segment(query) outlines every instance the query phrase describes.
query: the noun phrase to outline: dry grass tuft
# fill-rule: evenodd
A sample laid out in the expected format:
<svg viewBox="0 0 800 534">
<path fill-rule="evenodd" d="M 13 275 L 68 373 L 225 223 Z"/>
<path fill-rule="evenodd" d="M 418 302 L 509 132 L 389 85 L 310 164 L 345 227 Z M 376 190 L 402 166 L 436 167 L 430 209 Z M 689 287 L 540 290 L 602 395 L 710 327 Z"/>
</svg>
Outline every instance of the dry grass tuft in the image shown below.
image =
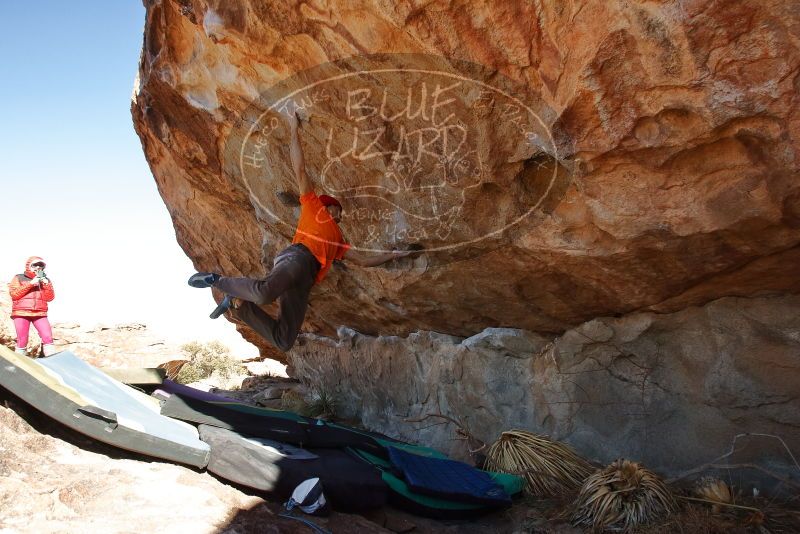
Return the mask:
<svg viewBox="0 0 800 534">
<path fill-rule="evenodd" d="M 246 369 L 242 366 L 240 362 L 231 356 L 228 348 L 215 340 L 208 343 L 189 342 L 181 347 L 181 351 L 187 358 L 188 362 L 180 366 L 175 378 L 178 383 L 188 384 L 212 377 L 223 379 L 229 379 L 238 375 L 246 373 Z"/>
<path fill-rule="evenodd" d="M 523 475 L 526 479 L 526 492 L 538 496 L 549 496 L 558 495 L 578 488 L 586 477 L 593 471 L 589 463 L 575 453 L 568 445 L 535 434 L 520 430 L 512 430 L 501 434 L 500 438 L 487 450 L 485 468 L 489 470 Z"/>
<path fill-rule="evenodd" d="M 733 502 L 732 493 L 728 485 L 723 481 L 717 478 L 711 477 L 702 477 L 695 486 L 694 492 L 698 498 L 704 499 L 724 504 L 729 504 Z M 711 509 L 715 512 L 719 512 L 722 508 L 717 505 L 713 505 Z"/>
<path fill-rule="evenodd" d="M 327 420 L 334 420 L 337 416 L 337 409 L 339 402 L 336 396 L 327 390 L 322 389 L 315 392 L 309 405 L 309 411 L 308 416 Z"/>
<path fill-rule="evenodd" d="M 282 409 L 307 417 L 326 419 L 332 419 L 336 418 L 337 412 L 338 399 L 331 393 L 323 389 L 313 393 L 310 401 L 303 395 L 295 390 L 288 390 L 284 392 L 281 398 L 281 403 Z"/>
<path fill-rule="evenodd" d="M 629 530 L 655 521 L 676 510 L 677 506 L 674 497 L 666 485 L 659 477 L 636 462 L 620 459 L 590 476 L 582 486 L 572 514 L 573 524 L 596 529 Z"/>
</svg>

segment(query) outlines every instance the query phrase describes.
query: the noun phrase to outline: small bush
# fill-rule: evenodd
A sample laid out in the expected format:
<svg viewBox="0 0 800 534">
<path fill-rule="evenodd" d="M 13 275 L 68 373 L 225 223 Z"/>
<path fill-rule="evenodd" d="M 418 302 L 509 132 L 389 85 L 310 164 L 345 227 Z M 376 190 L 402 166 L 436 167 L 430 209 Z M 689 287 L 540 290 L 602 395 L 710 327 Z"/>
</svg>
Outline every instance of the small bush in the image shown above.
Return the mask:
<svg viewBox="0 0 800 534">
<path fill-rule="evenodd" d="M 315 393 L 308 407 L 309 409 L 309 416 L 322 419 L 334 419 L 337 414 L 337 407 L 338 401 L 335 396 L 326 390 L 322 389 Z"/>
<path fill-rule="evenodd" d="M 294 390 L 288 390 L 281 396 L 281 405 L 284 410 L 290 411 L 306 417 L 325 419 L 335 419 L 338 401 L 335 396 L 325 390 L 319 390 L 313 394 L 310 402 L 301 394 Z"/>
<path fill-rule="evenodd" d="M 208 343 L 201 343 L 194 341 L 181 346 L 181 351 L 189 362 L 182 367 L 176 378 L 177 383 L 187 384 L 195 382 L 211 377 L 215 377 L 227 379 L 246 372 L 240 362 L 231 356 L 228 347 L 217 341 L 212 341 Z"/>
</svg>

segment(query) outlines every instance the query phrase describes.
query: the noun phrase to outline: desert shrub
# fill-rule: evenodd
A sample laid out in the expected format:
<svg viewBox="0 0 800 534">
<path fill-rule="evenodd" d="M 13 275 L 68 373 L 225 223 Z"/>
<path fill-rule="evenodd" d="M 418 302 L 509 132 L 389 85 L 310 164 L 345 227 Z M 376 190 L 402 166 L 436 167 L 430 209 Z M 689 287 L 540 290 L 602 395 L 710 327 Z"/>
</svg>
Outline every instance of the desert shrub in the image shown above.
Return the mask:
<svg viewBox="0 0 800 534">
<path fill-rule="evenodd" d="M 589 528 L 594 531 L 619 530 L 630 532 L 671 514 L 677 509 L 675 498 L 661 478 L 638 463 L 624 459 L 619 459 L 607 467 L 597 471 L 586 479 L 581 487 L 578 498 L 573 505 L 573 524 Z"/>
<path fill-rule="evenodd" d="M 332 393 L 324 389 L 320 389 L 314 393 L 311 401 L 308 406 L 309 416 L 312 417 L 324 419 L 334 419 L 337 414 L 337 408 L 338 400 Z"/>
<path fill-rule="evenodd" d="M 181 352 L 188 361 L 181 369 L 176 378 L 177 382 L 187 384 L 211 377 L 216 377 L 227 379 L 245 372 L 244 368 L 239 361 L 231 356 L 228 348 L 223 344 L 217 341 L 213 341 L 206 343 L 201 343 L 194 341 L 181 345 Z"/>
<path fill-rule="evenodd" d="M 486 470 L 522 474 L 526 479 L 526 491 L 532 495 L 549 497 L 572 491 L 580 487 L 583 481 L 594 471 L 590 464 L 575 453 L 573 449 L 564 443 L 522 430 L 514 430 L 503 432 L 498 440 L 490 446 L 486 454 Z"/>
<path fill-rule="evenodd" d="M 324 419 L 334 419 L 337 415 L 337 407 L 338 401 L 336 397 L 325 389 L 321 389 L 314 392 L 311 396 L 311 401 L 307 400 L 303 395 L 295 390 L 288 390 L 284 392 L 281 398 L 281 404 L 283 409 L 303 416 Z"/>
</svg>

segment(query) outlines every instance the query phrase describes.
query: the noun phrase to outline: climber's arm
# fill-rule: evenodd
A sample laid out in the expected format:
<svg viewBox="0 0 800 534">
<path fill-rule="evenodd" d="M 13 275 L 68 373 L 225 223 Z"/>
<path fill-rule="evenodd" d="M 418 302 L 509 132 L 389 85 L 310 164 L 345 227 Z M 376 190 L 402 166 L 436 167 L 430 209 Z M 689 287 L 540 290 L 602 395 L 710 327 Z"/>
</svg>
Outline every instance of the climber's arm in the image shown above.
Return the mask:
<svg viewBox="0 0 800 534">
<path fill-rule="evenodd" d="M 299 190 L 301 196 L 313 191 L 313 187 L 305 169 L 305 165 L 303 151 L 299 138 L 299 121 L 296 115 L 292 113 L 289 119 L 290 131 L 290 156 L 296 180 Z"/>
</svg>

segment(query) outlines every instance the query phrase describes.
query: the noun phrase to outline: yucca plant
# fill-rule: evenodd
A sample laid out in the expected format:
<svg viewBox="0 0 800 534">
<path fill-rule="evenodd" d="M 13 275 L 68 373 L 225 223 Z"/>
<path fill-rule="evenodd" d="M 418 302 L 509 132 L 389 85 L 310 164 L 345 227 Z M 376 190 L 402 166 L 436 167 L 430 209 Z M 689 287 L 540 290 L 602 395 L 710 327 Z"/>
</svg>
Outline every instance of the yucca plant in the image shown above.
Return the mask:
<svg viewBox="0 0 800 534">
<path fill-rule="evenodd" d="M 336 396 L 330 392 L 324 389 L 320 389 L 314 393 L 311 401 L 308 406 L 309 411 L 308 416 L 323 419 L 334 419 L 337 413 L 337 409 L 339 402 Z"/>
<path fill-rule="evenodd" d="M 675 500 L 669 489 L 659 477 L 638 463 L 623 459 L 619 459 L 607 467 L 596 472 L 586 479 L 574 504 L 573 523 L 579 526 L 590 527 L 596 530 L 629 530 L 651 522 L 675 510 L 676 506 Z"/>
<path fill-rule="evenodd" d="M 521 430 L 512 430 L 502 433 L 498 440 L 487 449 L 485 466 L 487 470 L 524 475 L 526 482 L 526 493 L 538 496 L 552 496 L 576 489 L 592 471 L 591 465 L 577 454 L 568 445 L 545 437 Z"/>
<path fill-rule="evenodd" d="M 723 504 L 729 504 L 733 502 L 732 493 L 728 485 L 723 481 L 717 478 L 711 477 L 704 477 L 695 484 L 695 493 L 699 498 Z M 713 505 L 712 509 L 716 514 L 722 508 L 718 505 Z"/>
</svg>

